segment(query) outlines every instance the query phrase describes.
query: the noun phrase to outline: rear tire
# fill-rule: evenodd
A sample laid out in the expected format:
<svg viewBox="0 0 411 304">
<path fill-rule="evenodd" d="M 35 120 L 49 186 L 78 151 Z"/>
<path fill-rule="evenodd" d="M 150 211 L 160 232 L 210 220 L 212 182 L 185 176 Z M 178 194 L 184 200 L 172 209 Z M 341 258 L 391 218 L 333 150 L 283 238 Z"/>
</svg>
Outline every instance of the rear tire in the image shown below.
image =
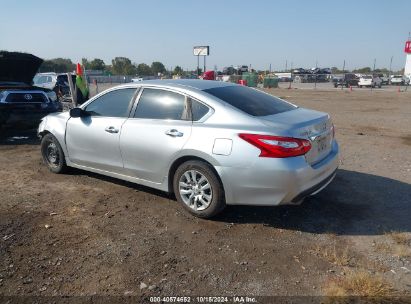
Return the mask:
<svg viewBox="0 0 411 304">
<path fill-rule="evenodd" d="M 66 165 L 64 153 L 57 139 L 51 133 L 47 133 L 42 139 L 41 144 L 41 152 L 44 162 L 50 171 L 57 174 L 64 173 L 67 169 L 67 165 Z"/>
<path fill-rule="evenodd" d="M 217 175 L 209 164 L 202 161 L 193 160 L 195 161 L 188 161 L 180 165 L 176 171 L 173 178 L 173 189 L 177 199 L 187 211 L 196 216 L 202 218 L 210 218 L 218 214 L 225 208 L 224 189 Z"/>
</svg>

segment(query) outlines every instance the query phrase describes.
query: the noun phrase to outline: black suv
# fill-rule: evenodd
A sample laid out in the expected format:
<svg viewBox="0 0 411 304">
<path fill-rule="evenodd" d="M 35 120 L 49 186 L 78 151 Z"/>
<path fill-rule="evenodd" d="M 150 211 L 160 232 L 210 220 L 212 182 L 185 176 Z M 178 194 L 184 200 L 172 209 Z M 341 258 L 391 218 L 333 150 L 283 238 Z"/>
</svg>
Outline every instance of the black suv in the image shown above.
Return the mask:
<svg viewBox="0 0 411 304">
<path fill-rule="evenodd" d="M 339 86 L 344 86 L 348 88 L 348 87 L 353 86 L 358 86 L 359 79 L 356 75 L 351 73 L 346 73 L 348 74 L 344 74 L 344 76 L 340 78 L 334 78 L 333 81 L 334 87 L 336 88 Z"/>
<path fill-rule="evenodd" d="M 53 112 L 61 111 L 62 108 L 55 92 L 49 89 L 38 87 L 32 85 L 32 80 L 43 60 L 33 55 L 24 53 L 0 51 L 0 127 L 7 123 L 21 123 L 33 125 L 38 124 L 41 118 Z"/>
</svg>

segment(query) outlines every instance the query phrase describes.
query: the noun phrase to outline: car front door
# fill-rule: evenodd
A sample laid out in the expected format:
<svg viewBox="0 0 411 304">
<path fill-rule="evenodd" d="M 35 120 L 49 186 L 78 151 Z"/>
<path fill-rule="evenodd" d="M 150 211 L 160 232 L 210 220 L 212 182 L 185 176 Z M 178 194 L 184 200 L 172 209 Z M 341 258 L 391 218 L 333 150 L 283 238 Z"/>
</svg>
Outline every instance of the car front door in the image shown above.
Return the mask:
<svg viewBox="0 0 411 304">
<path fill-rule="evenodd" d="M 127 120 L 132 106 L 132 102 L 136 89 L 134 88 L 123 88 L 110 91 L 100 96 L 84 107 L 87 115 L 79 118 L 69 118 L 66 130 L 66 144 L 70 161 L 78 165 L 112 172 L 121 173 L 123 170 L 123 164 L 119 144 L 119 140 L 123 124 Z"/>
<path fill-rule="evenodd" d="M 167 90 L 155 88 L 144 88 L 140 93 L 134 114 L 124 123 L 120 137 L 120 148 L 122 152 L 125 170 L 126 174 L 132 176 L 145 180 L 157 183 L 161 183 L 168 172 L 168 167 L 170 162 L 183 147 L 191 135 L 192 122 L 191 120 L 186 96 L 179 93 Z"/>
</svg>

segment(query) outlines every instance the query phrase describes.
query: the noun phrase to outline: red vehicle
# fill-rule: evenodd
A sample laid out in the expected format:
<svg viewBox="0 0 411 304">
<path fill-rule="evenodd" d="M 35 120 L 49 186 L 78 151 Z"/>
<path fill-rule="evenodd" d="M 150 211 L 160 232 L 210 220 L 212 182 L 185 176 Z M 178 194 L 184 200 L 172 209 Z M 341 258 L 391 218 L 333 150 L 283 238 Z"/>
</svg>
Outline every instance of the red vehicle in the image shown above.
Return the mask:
<svg viewBox="0 0 411 304">
<path fill-rule="evenodd" d="M 215 80 L 216 78 L 215 72 L 213 71 L 207 71 L 203 73 L 202 78 L 204 80 Z"/>
</svg>

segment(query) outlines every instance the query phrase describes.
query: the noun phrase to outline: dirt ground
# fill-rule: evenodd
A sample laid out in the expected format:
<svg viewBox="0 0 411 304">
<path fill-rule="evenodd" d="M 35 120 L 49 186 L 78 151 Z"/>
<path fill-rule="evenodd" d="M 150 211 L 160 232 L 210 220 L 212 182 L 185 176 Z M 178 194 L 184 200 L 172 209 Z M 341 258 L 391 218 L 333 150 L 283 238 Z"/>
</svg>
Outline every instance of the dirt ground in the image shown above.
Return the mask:
<svg viewBox="0 0 411 304">
<path fill-rule="evenodd" d="M 324 191 L 307 199 L 301 206 L 265 207 L 231 206 L 222 215 L 212 220 L 202 220 L 189 215 L 167 194 L 118 180 L 78 170 L 62 175 L 51 174 L 42 163 L 38 142 L 33 131 L 2 129 L 0 143 L 0 295 L 159 295 L 163 296 L 278 295 L 333 295 L 337 294 L 390 295 L 410 295 L 411 286 L 411 92 L 356 90 L 333 91 L 273 89 L 269 92 L 302 106 L 328 112 L 332 115 L 341 149 L 341 165 L 336 178 Z"/>
</svg>

